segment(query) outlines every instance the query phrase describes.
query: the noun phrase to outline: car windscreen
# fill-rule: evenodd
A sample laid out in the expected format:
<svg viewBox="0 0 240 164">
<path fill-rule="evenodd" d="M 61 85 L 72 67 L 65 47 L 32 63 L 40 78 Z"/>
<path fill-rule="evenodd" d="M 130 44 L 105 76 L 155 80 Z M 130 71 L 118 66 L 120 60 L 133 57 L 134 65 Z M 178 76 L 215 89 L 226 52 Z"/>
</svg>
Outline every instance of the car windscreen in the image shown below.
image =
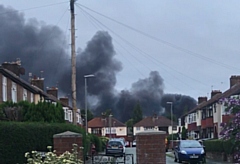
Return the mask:
<svg viewBox="0 0 240 164">
<path fill-rule="evenodd" d="M 113 146 L 111 145 L 118 146 L 122 145 L 122 143 L 118 141 L 109 141 L 108 145 L 109 145 Z"/>
<path fill-rule="evenodd" d="M 199 148 L 203 146 L 197 141 L 192 141 L 188 140 L 190 141 L 182 141 L 180 144 L 181 147 L 184 148 Z"/>
</svg>

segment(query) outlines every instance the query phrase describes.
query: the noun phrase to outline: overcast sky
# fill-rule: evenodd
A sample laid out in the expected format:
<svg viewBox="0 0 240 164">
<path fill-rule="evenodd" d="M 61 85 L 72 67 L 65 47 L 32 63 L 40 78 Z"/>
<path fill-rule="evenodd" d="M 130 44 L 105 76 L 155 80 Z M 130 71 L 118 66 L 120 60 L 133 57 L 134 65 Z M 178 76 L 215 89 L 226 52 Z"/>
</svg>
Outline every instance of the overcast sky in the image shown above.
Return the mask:
<svg viewBox="0 0 240 164">
<path fill-rule="evenodd" d="M 165 87 L 164 92 L 168 93 L 188 95 L 196 99 L 200 96 L 210 96 L 211 89 L 224 91 L 229 88 L 229 79 L 231 75 L 240 75 L 240 53 L 239 49 L 240 45 L 240 1 L 215 1 L 203 0 L 199 1 L 155 0 L 78 0 L 75 5 L 76 21 L 76 49 L 84 49 L 88 41 L 100 30 L 108 31 L 112 37 L 117 59 L 122 62 L 123 69 L 117 76 L 117 89 L 129 89 L 133 83 L 149 76 L 150 71 L 158 71 L 163 79 Z M 47 24 L 59 26 L 65 33 L 70 45 L 70 21 L 69 1 L 59 0 L 0 0 L 0 3 L 6 7 L 11 7 L 24 14 L 26 20 L 34 18 Z M 70 57 L 70 46 L 69 47 L 69 59 Z"/>
</svg>

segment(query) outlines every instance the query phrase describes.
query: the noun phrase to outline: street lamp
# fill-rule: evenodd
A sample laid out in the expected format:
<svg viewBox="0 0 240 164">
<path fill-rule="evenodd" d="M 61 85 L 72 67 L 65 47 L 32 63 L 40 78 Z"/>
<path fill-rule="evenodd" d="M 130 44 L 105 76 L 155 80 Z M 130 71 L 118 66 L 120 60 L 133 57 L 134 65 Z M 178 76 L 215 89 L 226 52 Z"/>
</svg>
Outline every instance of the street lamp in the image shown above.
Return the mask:
<svg viewBox="0 0 240 164">
<path fill-rule="evenodd" d="M 90 78 L 95 76 L 92 74 L 88 74 L 90 75 L 86 75 L 84 76 L 85 80 L 85 121 L 86 135 L 88 134 L 88 129 L 87 114 L 87 78 Z"/>
<path fill-rule="evenodd" d="M 172 135 L 171 139 L 172 137 L 172 143 L 171 141 L 172 148 L 173 150 L 173 111 L 172 110 L 173 106 L 173 102 L 168 102 L 166 103 L 171 105 L 171 134 L 172 132 L 171 136 Z"/>
<path fill-rule="evenodd" d="M 111 132 L 112 120 L 112 116 L 114 115 L 110 114 L 109 117 L 109 137 L 111 140 L 112 136 Z"/>
</svg>

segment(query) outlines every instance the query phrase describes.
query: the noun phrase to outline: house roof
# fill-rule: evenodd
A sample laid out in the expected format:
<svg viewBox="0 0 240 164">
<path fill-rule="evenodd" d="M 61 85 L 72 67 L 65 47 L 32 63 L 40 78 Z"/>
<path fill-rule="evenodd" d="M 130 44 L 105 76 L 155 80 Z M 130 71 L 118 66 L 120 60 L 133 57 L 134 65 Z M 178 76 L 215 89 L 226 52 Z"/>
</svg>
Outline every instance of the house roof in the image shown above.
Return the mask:
<svg viewBox="0 0 240 164">
<path fill-rule="evenodd" d="M 197 110 L 210 105 L 217 102 L 218 101 L 222 98 L 226 98 L 231 96 L 232 95 L 236 94 L 240 94 L 240 83 L 238 83 L 236 84 L 229 89 L 222 93 L 219 93 L 215 95 L 210 99 L 208 101 L 202 102 L 202 103 L 198 105 L 187 113 L 184 115 L 180 117 L 183 117 L 187 115 L 196 111 Z"/>
<path fill-rule="evenodd" d="M 46 93 L 42 90 L 36 86 L 32 85 L 21 78 L 12 72 L 4 68 L 0 65 L 0 73 L 7 77 L 16 83 L 20 85 L 31 92 L 35 94 L 39 94 L 40 95 L 46 99 L 51 100 L 57 102 L 58 102 L 63 105 L 61 106 L 66 106 L 70 108 L 71 110 L 71 107 L 64 103 L 59 101 L 57 98 L 51 95 Z"/>
<path fill-rule="evenodd" d="M 142 127 L 140 126 L 149 127 L 155 126 L 162 127 L 166 127 L 171 126 L 171 120 L 163 116 L 149 116 L 147 117 L 146 117 L 134 125 L 134 127 Z M 173 125 L 177 125 L 174 121 L 173 124 Z"/>
<path fill-rule="evenodd" d="M 110 121 L 111 123 L 111 127 L 121 127 L 126 126 L 126 125 L 113 117 L 112 116 L 111 120 L 108 118 L 98 117 L 96 117 L 94 118 L 88 122 L 88 127 L 91 128 L 97 128 L 110 127 Z"/>
</svg>

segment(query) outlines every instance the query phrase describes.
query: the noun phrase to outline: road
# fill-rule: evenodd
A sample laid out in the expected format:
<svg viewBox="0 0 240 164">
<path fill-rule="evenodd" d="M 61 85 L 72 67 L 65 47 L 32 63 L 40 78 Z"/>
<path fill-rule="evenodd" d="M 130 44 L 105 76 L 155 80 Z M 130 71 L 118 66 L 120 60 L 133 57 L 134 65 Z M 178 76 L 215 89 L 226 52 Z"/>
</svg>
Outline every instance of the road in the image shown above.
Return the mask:
<svg viewBox="0 0 240 164">
<path fill-rule="evenodd" d="M 126 157 L 125 162 L 126 160 L 125 164 L 136 164 L 136 148 L 126 148 L 126 155 L 127 153 Z M 103 154 L 102 156 L 98 156 L 94 157 L 95 161 L 94 163 L 96 164 L 103 163 L 107 163 L 107 162 L 112 160 L 112 157 L 108 157 Z M 174 162 L 174 160 L 173 156 L 171 152 L 168 152 L 168 155 L 166 155 L 166 164 L 176 164 L 176 162 Z M 212 161 L 214 160 L 207 159 L 207 163 L 214 164 L 227 164 L 227 163 Z M 120 158 L 115 158 L 116 162 L 123 162 L 124 160 L 124 158 L 122 157 L 118 157 Z M 90 159 L 89 161 L 85 163 L 88 164 L 93 164 Z"/>
</svg>

